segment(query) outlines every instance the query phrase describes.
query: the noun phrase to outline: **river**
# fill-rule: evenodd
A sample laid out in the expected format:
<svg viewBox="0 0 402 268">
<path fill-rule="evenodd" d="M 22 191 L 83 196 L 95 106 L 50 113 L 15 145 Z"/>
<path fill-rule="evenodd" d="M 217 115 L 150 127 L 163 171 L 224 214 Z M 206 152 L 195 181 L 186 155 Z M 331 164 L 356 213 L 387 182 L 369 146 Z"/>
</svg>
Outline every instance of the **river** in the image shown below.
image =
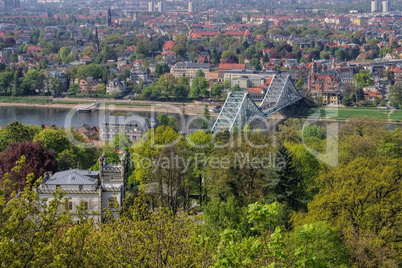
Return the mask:
<svg viewBox="0 0 402 268">
<path fill-rule="evenodd" d="M 73 109 L 59 108 L 38 107 L 22 106 L 17 106 L 18 104 L 15 106 L 0 106 L 0 127 L 5 126 L 9 123 L 14 121 L 18 121 L 24 124 L 31 125 L 54 125 L 59 127 L 68 126 L 78 127 L 83 124 L 100 126 L 104 122 L 110 120 L 110 112 L 95 111 L 88 113 L 75 113 Z M 150 118 L 151 116 L 151 112 L 128 112 L 128 114 Z M 193 121 L 192 127 L 200 126 L 201 119 Z M 195 117 L 188 116 L 184 116 L 186 123 L 192 120 Z M 176 114 L 169 114 L 174 116 L 180 120 L 180 116 Z M 71 120 L 67 119 L 71 116 Z"/>
</svg>

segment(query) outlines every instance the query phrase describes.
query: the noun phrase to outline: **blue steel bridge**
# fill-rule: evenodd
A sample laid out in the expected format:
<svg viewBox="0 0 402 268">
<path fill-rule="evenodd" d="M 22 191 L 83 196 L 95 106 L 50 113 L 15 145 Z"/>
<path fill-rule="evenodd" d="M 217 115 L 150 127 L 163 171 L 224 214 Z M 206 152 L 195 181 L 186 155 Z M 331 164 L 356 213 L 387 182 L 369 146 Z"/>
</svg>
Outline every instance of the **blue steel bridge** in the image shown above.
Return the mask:
<svg viewBox="0 0 402 268">
<path fill-rule="evenodd" d="M 236 127 L 241 130 L 245 125 L 257 120 L 267 117 L 292 104 L 302 99 L 302 97 L 293 84 L 290 79 L 290 75 L 278 74 L 273 77 L 270 85 L 267 90 L 263 99 L 259 106 L 253 101 L 248 92 L 240 91 L 232 92 L 228 95 L 219 115 L 212 128 L 213 133 L 221 132 L 226 130 L 231 131 Z"/>
</svg>

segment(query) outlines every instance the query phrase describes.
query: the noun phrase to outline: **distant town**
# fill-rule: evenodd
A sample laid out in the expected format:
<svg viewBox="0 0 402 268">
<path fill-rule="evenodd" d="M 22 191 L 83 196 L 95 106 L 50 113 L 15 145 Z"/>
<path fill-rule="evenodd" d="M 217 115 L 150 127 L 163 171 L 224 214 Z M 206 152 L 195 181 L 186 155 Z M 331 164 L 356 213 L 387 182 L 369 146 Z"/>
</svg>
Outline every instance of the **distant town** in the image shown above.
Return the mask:
<svg viewBox="0 0 402 268">
<path fill-rule="evenodd" d="M 298 267 L 401 267 L 402 261 L 402 169 L 402 1 L 296 0 L 193 0 L 146 1 L 130 0 L 0 0 L 0 267 Z"/>
</svg>

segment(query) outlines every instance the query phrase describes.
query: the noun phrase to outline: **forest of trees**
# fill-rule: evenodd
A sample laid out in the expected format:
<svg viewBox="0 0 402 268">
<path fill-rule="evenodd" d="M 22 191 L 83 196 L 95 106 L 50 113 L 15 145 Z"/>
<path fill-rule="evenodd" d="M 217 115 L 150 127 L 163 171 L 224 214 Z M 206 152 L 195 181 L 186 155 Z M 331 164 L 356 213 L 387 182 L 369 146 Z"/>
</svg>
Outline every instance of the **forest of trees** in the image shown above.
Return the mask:
<svg viewBox="0 0 402 268">
<path fill-rule="evenodd" d="M 92 166 L 96 169 L 96 158 L 103 150 L 78 148 L 66 141 L 63 129 L 45 129 L 13 123 L 0 131 L 0 178 L 0 260 L 1 266 L 114 267 L 334 267 L 399 267 L 402 262 L 402 205 L 400 201 L 402 173 L 402 133 L 401 129 L 387 130 L 384 122 L 371 118 L 352 118 L 340 127 L 338 140 L 339 164 L 334 167 L 318 160 L 306 149 L 306 145 L 318 152 L 325 152 L 328 146 L 325 128 L 316 126 L 302 127 L 304 120 L 291 118 L 279 125 L 277 132 L 265 133 L 248 129 L 215 135 L 201 130 L 186 137 L 180 135 L 174 118 L 160 115 L 161 125 L 134 144 L 128 143 L 123 133 L 105 147 L 109 157 L 117 158 L 116 149 L 126 150 L 132 154 L 134 164 L 128 176 L 127 198 L 117 218 L 109 217 L 105 223 L 95 223 L 88 217 L 84 208 L 79 208 L 80 222 L 72 222 L 67 210 L 60 214 L 59 208 L 66 202 L 62 190 L 57 190 L 51 203 L 39 199 L 34 189 L 41 181 L 36 170 L 42 167 L 56 171 L 67 167 L 69 157 L 84 158 L 85 168 Z M 158 191 L 150 195 L 143 191 L 152 182 L 166 186 L 167 191 Z M 186 159 L 176 165 L 162 165 L 163 159 Z M 264 166 L 255 159 L 275 159 L 276 163 Z M 37 152 L 44 161 L 27 154 L 24 148 Z M 21 188 L 25 189 L 18 198 L 11 199 Z"/>
</svg>

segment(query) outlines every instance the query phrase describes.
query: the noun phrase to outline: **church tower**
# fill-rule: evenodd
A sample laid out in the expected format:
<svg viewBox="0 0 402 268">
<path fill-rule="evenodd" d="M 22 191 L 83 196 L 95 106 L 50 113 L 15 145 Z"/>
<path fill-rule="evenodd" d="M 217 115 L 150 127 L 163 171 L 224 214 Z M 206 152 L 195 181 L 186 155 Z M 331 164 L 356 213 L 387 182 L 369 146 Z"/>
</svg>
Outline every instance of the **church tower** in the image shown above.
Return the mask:
<svg viewBox="0 0 402 268">
<path fill-rule="evenodd" d="M 107 22 L 107 26 L 110 27 L 111 25 L 111 10 L 109 6 L 108 13 Z"/>
<path fill-rule="evenodd" d="M 96 26 L 95 32 L 95 36 L 94 40 L 96 52 L 97 51 L 99 52 L 100 51 L 100 47 L 98 33 L 97 28 Z"/>
</svg>

